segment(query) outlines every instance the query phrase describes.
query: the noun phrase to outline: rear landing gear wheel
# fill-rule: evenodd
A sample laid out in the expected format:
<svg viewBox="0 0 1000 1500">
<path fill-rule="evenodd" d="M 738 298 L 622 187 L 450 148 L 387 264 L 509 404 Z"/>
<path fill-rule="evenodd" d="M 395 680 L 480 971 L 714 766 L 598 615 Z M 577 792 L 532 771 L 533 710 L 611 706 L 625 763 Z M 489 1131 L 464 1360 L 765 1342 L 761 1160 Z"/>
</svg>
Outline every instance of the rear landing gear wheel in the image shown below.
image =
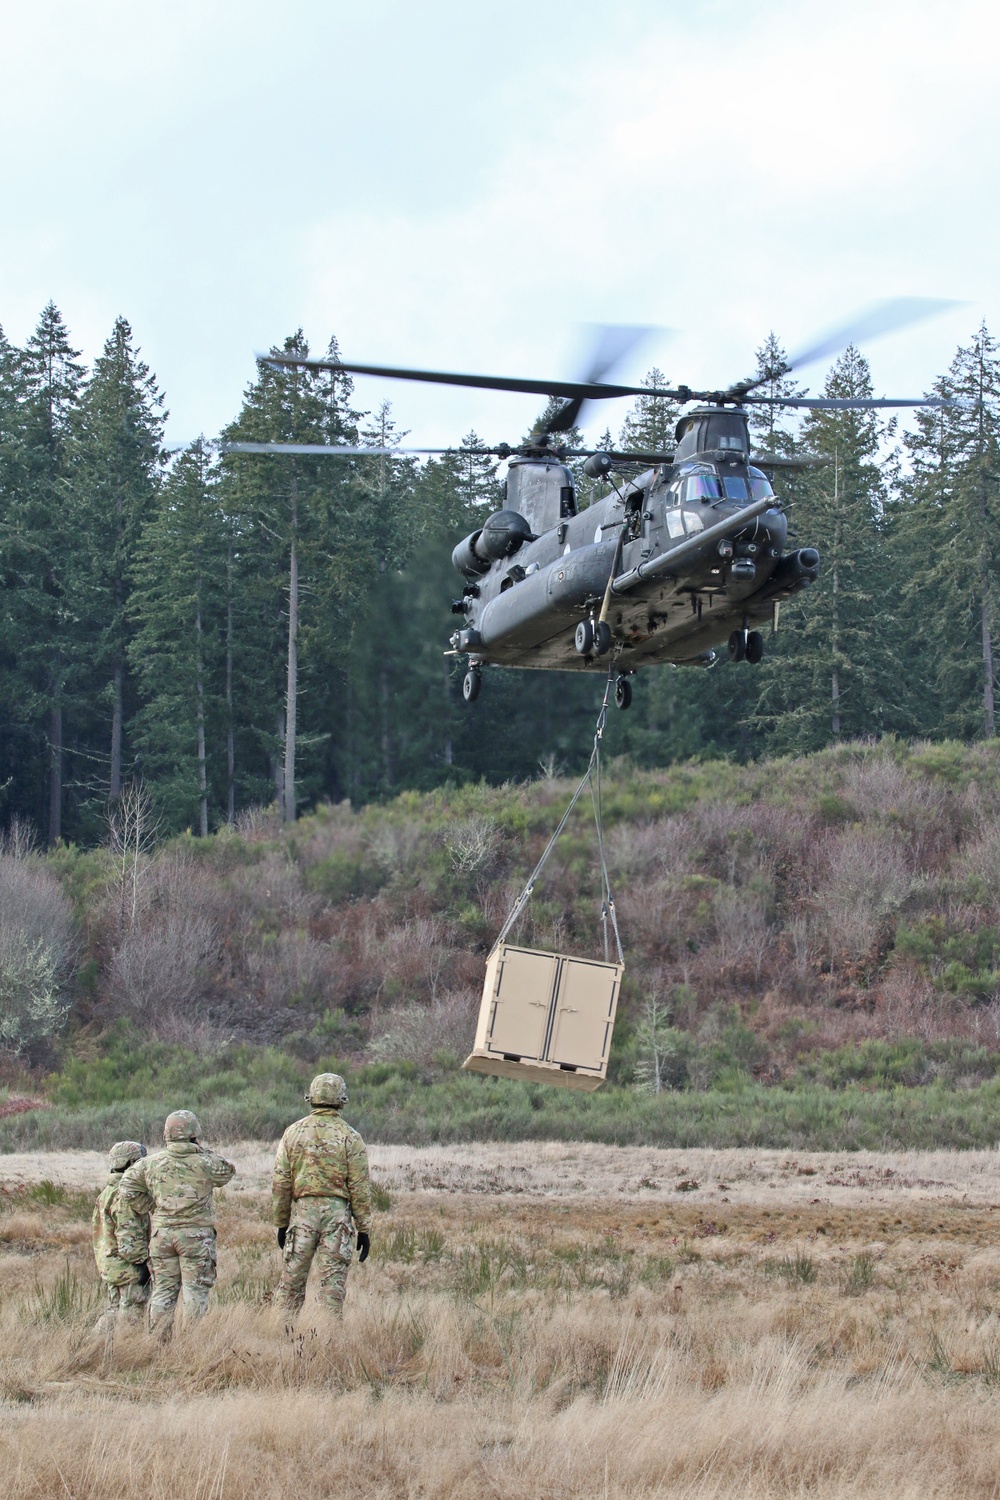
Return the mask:
<svg viewBox="0 0 1000 1500">
<path fill-rule="evenodd" d="M 604 656 L 610 651 L 612 644 L 612 636 L 611 629 L 606 621 L 599 621 L 594 627 L 594 651 L 597 656 Z"/>
<path fill-rule="evenodd" d="M 617 708 L 624 711 L 631 705 L 633 694 L 632 685 L 626 676 L 619 676 L 616 681 L 614 695 Z"/>
<path fill-rule="evenodd" d="M 763 635 L 758 631 L 751 631 L 746 638 L 745 657 L 749 664 L 758 664 L 763 658 L 765 649 Z"/>
<path fill-rule="evenodd" d="M 581 655 L 588 655 L 592 653 L 594 646 L 594 628 L 591 620 L 583 620 L 578 625 L 575 632 L 574 643 L 576 651 Z"/>
<path fill-rule="evenodd" d="M 734 630 L 731 634 L 728 641 L 728 653 L 731 660 L 736 663 L 744 660 L 747 654 L 747 636 L 744 630 Z"/>
<path fill-rule="evenodd" d="M 482 676 L 478 668 L 470 666 L 464 677 L 462 687 L 463 698 L 466 703 L 472 703 L 478 698 L 482 685 Z"/>
</svg>

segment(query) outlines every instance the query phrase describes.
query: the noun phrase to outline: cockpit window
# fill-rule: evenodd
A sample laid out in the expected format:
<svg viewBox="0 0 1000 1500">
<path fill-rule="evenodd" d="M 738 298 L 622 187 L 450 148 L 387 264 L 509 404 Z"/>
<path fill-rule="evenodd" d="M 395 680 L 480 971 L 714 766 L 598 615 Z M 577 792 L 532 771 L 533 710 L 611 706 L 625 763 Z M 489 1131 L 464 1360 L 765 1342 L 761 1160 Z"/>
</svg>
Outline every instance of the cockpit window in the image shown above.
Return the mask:
<svg viewBox="0 0 1000 1500">
<path fill-rule="evenodd" d="M 726 498 L 744 501 L 748 499 L 747 481 L 740 475 L 726 475 L 723 480 Z"/>
<path fill-rule="evenodd" d="M 742 436 L 724 433 L 720 433 L 717 440 L 717 444 L 720 449 L 727 450 L 732 450 L 743 452 L 744 446 Z"/>
<path fill-rule="evenodd" d="M 721 487 L 718 479 L 714 474 L 706 472 L 689 475 L 684 482 L 684 503 L 690 503 L 696 501 L 704 502 L 721 498 Z"/>
<path fill-rule="evenodd" d="M 749 469 L 751 496 L 754 501 L 773 496 L 773 490 L 766 476 L 760 471 L 752 467 Z"/>
</svg>

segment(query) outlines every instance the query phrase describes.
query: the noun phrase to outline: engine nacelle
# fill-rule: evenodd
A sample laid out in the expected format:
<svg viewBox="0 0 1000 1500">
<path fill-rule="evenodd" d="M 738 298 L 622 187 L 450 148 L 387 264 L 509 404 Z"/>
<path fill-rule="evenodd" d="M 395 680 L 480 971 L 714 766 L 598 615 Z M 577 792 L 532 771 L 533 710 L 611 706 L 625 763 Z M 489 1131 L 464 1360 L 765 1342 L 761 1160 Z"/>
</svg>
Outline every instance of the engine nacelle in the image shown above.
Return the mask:
<svg viewBox="0 0 1000 1500">
<path fill-rule="evenodd" d="M 806 547 L 789 554 L 779 560 L 773 576 L 773 581 L 781 586 L 795 586 L 814 582 L 819 575 L 820 555 L 816 548 Z"/>
<path fill-rule="evenodd" d="M 487 519 L 474 545 L 475 555 L 488 562 L 493 562 L 513 555 L 524 543 L 534 539 L 528 521 L 515 510 L 504 509 L 495 513 Z"/>
<path fill-rule="evenodd" d="M 476 531 L 457 544 L 452 553 L 452 565 L 464 576 L 470 578 L 481 576 L 489 571 L 490 562 L 479 555 L 475 549 L 481 535 L 481 531 Z"/>
</svg>

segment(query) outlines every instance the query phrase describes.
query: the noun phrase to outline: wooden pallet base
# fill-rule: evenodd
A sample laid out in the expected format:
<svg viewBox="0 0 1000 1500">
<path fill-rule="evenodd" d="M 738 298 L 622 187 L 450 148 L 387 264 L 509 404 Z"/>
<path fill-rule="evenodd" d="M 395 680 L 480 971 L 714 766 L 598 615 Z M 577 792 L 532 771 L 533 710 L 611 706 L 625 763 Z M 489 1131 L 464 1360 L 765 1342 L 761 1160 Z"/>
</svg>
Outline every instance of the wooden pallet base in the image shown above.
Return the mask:
<svg viewBox="0 0 1000 1500">
<path fill-rule="evenodd" d="M 512 1060 L 496 1054 L 473 1052 L 462 1065 L 464 1070 L 476 1073 L 542 1083 L 588 1092 L 596 1090 L 605 1079 L 597 1075 L 580 1070 L 569 1071 L 551 1063 L 526 1060 Z"/>
</svg>

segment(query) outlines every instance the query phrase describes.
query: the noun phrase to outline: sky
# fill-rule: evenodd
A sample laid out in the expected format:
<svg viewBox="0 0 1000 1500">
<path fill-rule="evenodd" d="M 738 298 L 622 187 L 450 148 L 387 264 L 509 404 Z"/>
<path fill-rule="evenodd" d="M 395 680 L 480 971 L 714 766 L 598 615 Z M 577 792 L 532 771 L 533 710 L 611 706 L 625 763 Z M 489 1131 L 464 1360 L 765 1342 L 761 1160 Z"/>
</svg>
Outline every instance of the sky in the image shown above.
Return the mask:
<svg viewBox="0 0 1000 1500">
<path fill-rule="evenodd" d="M 125 0 L 0 0 L 0 324 L 13 342 L 24 342 L 50 297 L 61 309 L 77 347 L 91 360 L 122 313 L 165 393 L 172 441 L 214 434 L 237 413 L 255 355 L 302 326 L 315 352 L 335 333 L 344 357 L 366 362 L 565 379 L 580 371 L 587 322 L 641 323 L 657 329 L 615 374 L 633 382 L 654 363 L 673 380 L 718 387 L 751 371 L 755 350 L 772 328 L 789 350 L 885 296 L 942 297 L 962 303 L 939 317 L 866 346 L 878 394 L 922 394 L 983 319 L 1000 334 L 998 263 L 1000 119 L 995 10 L 981 0 L 840 0 L 836 5 L 804 0 L 424 0 L 270 0 L 178 0 L 156 7 Z M 412 443 L 450 444 L 473 428 L 488 442 L 519 440 L 540 408 L 539 398 L 357 380 L 356 404 L 370 409 L 386 398 Z M 590 436 L 620 424 L 628 403 L 588 408 Z M 814 392 L 826 373 L 822 364 L 802 376 Z"/>
</svg>

